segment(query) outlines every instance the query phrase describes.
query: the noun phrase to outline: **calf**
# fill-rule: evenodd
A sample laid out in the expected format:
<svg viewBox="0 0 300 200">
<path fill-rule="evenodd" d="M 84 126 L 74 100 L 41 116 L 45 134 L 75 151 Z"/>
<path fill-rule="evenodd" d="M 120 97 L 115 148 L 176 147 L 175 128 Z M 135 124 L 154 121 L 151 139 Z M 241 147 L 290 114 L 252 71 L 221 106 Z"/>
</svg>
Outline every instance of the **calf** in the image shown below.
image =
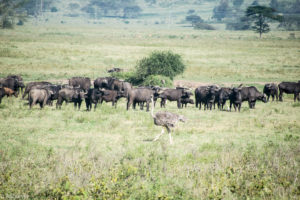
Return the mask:
<svg viewBox="0 0 300 200">
<path fill-rule="evenodd" d="M 267 101 L 269 101 L 269 97 L 272 96 L 272 101 L 274 101 L 274 97 L 276 97 L 276 101 L 278 101 L 278 86 L 276 84 L 272 83 L 267 83 L 269 84 L 265 84 L 263 91 L 263 92 L 267 97 Z"/>
<path fill-rule="evenodd" d="M 5 94 L 7 97 L 11 97 L 13 95 L 17 98 L 18 97 L 18 93 L 15 91 L 9 88 L 5 87 L 3 88 L 5 92 Z"/>
<path fill-rule="evenodd" d="M 193 104 L 194 104 L 194 100 L 189 98 L 183 98 L 182 97 L 181 102 L 182 109 L 184 105 L 186 108 L 188 103 Z"/>
</svg>

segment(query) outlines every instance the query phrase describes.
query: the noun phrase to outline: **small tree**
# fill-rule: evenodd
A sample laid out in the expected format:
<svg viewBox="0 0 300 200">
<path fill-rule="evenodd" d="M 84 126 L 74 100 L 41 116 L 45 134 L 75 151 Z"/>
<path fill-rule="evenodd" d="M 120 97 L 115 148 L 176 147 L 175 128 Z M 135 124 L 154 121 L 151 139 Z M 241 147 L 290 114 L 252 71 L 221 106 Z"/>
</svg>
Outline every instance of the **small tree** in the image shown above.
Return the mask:
<svg viewBox="0 0 300 200">
<path fill-rule="evenodd" d="M 192 26 L 196 26 L 194 25 L 200 22 L 204 22 L 203 21 L 200 16 L 196 15 L 188 15 L 190 16 L 186 16 L 186 21 L 190 22 L 192 25 Z"/>
<path fill-rule="evenodd" d="M 225 18 L 228 12 L 230 12 L 230 10 L 229 5 L 227 0 L 221 0 L 219 4 L 219 5 L 216 6 L 213 10 L 213 18 L 218 19 L 216 20 L 220 21 L 224 18 Z"/>
<path fill-rule="evenodd" d="M 266 33 L 270 31 L 268 20 L 274 20 L 281 21 L 282 19 L 282 17 L 274 14 L 276 12 L 275 9 L 269 7 L 263 6 L 249 6 L 246 11 L 246 16 L 255 24 L 251 27 L 256 33 L 257 31 L 260 35 L 260 39 L 263 33 Z"/>
<path fill-rule="evenodd" d="M 186 67 L 183 63 L 181 56 L 170 51 L 156 51 L 150 54 L 150 56 L 146 58 L 144 58 L 138 62 L 136 70 L 136 74 L 138 78 L 139 79 L 143 81 L 145 80 L 147 76 L 154 75 L 160 75 L 168 77 L 172 80 L 175 76 L 180 74 L 183 73 Z"/>
<path fill-rule="evenodd" d="M 137 18 L 140 14 L 142 10 L 139 6 L 132 6 L 128 7 L 125 7 L 123 10 L 124 14 L 123 17 L 126 18 Z"/>
<path fill-rule="evenodd" d="M 18 0 L 20 1 L 14 0 L 16 1 L 8 0 L 0 0 L 0 27 L 5 28 L 13 28 L 15 21 L 16 18 L 23 22 L 24 22 L 27 15 L 26 14 L 26 13 L 20 11 L 20 9 L 24 4 L 27 1 L 23 0 Z"/>
<path fill-rule="evenodd" d="M 238 8 L 244 3 L 244 0 L 233 0 L 233 5 Z"/>
</svg>

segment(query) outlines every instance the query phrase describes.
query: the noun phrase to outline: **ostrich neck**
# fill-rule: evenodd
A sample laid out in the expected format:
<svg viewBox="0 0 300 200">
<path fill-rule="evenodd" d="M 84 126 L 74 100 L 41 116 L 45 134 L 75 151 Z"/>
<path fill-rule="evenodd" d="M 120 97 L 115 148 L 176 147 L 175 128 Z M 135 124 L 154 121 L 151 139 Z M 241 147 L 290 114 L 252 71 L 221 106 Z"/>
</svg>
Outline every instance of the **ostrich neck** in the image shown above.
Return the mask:
<svg viewBox="0 0 300 200">
<path fill-rule="evenodd" d="M 153 118 L 155 118 L 154 113 L 154 106 L 153 95 L 151 98 L 151 114 Z"/>
</svg>

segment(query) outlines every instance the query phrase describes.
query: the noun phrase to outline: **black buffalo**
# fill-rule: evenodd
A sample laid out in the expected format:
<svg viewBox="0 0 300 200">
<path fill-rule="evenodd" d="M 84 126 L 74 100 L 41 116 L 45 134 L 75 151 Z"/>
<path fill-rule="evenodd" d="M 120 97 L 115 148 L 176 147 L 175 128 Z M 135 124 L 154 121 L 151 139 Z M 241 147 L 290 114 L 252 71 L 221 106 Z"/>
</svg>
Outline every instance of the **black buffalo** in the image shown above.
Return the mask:
<svg viewBox="0 0 300 200">
<path fill-rule="evenodd" d="M 253 86 L 249 86 L 251 87 L 243 87 L 241 90 L 242 101 L 248 101 L 250 110 L 255 108 L 255 104 L 257 100 L 260 100 L 265 103 L 267 102 L 266 94 L 265 96 L 263 93 L 259 92 L 257 88 Z"/>
<path fill-rule="evenodd" d="M 117 102 L 120 98 L 125 97 L 127 97 L 123 91 L 107 90 L 101 90 L 101 98 L 100 102 L 102 105 L 103 101 L 108 102 L 112 102 L 112 106 L 115 106 L 116 109 L 117 103 Z"/>
<path fill-rule="evenodd" d="M 91 85 L 91 81 L 90 78 L 86 77 L 71 77 L 73 78 L 69 79 L 69 85 L 74 87 L 78 87 L 82 89 L 86 92 L 90 89 Z"/>
<path fill-rule="evenodd" d="M 159 98 L 161 98 L 161 107 L 165 107 L 166 101 L 166 100 L 173 101 L 177 101 L 177 107 L 180 108 L 181 108 L 181 102 L 182 98 L 189 98 L 192 94 L 192 93 L 188 91 L 187 92 L 185 88 L 178 88 L 174 89 L 166 89 L 161 92 L 163 93 L 160 93 Z"/>
<path fill-rule="evenodd" d="M 115 79 L 111 77 L 100 77 L 94 80 L 94 88 L 99 89 L 110 89 L 110 85 L 111 85 L 113 80 Z"/>
<path fill-rule="evenodd" d="M 229 96 L 230 104 L 230 112 L 233 104 L 234 106 L 235 112 L 237 107 L 239 112 L 240 112 L 240 109 L 242 104 L 241 85 L 237 88 L 232 88 L 231 93 Z"/>
<path fill-rule="evenodd" d="M 26 85 L 25 90 L 22 96 L 22 98 L 23 100 L 28 93 L 29 93 L 32 88 L 39 85 L 39 86 L 52 85 L 52 83 L 43 81 L 41 82 L 31 82 Z"/>
<path fill-rule="evenodd" d="M 280 91 L 279 96 L 279 101 L 283 101 L 282 98 L 283 93 L 292 94 L 294 94 L 294 100 L 295 102 L 297 98 L 299 102 L 300 101 L 299 97 L 300 87 L 300 81 L 297 82 L 283 82 L 278 85 L 279 91 Z"/>
<path fill-rule="evenodd" d="M 85 100 L 87 111 L 90 111 L 92 108 L 92 104 L 96 104 L 94 106 L 94 110 L 96 110 L 97 105 L 100 100 L 102 95 L 100 90 L 93 88 L 94 89 L 89 89 L 88 92 L 85 96 Z"/>
<path fill-rule="evenodd" d="M 85 99 L 85 94 L 83 90 L 79 88 L 64 88 L 59 91 L 59 93 L 58 98 L 56 106 L 56 108 L 61 108 L 61 106 L 64 101 L 67 102 L 74 102 L 74 106 L 76 110 L 77 106 L 78 104 L 78 110 L 80 110 L 81 105 L 82 101 Z"/>
<path fill-rule="evenodd" d="M 183 109 L 183 106 L 187 107 L 188 102 L 190 104 L 194 104 L 194 100 L 189 98 L 182 98 L 181 101 L 181 105 Z"/>
<path fill-rule="evenodd" d="M 14 78 L 3 78 L 1 79 L 0 80 L 0 84 L 2 87 L 6 87 L 11 89 L 18 93 L 19 93 L 19 90 L 20 88 L 24 88 L 24 86 L 23 82 L 21 82 Z"/>
<path fill-rule="evenodd" d="M 232 88 L 222 87 L 219 91 L 217 96 L 216 97 L 216 101 L 218 105 L 218 108 L 221 110 L 223 110 L 227 100 L 229 100 L 230 96 L 232 92 Z"/>
<path fill-rule="evenodd" d="M 267 83 L 269 84 L 265 84 L 263 91 L 263 93 L 267 96 L 267 100 L 268 102 L 271 95 L 272 97 L 272 101 L 274 101 L 274 97 L 276 97 L 277 102 L 278 100 L 278 86 L 276 84 L 272 83 Z"/>
<path fill-rule="evenodd" d="M 212 109 L 212 105 L 214 104 L 216 95 L 217 94 L 219 90 L 218 86 L 212 85 L 209 86 L 201 86 L 195 89 L 195 98 L 196 106 L 197 108 L 199 104 L 199 109 L 201 109 L 201 104 L 204 104 L 204 109 Z"/>
<path fill-rule="evenodd" d="M 25 86 L 23 82 L 23 78 L 19 75 L 8 75 L 7 78 L 12 78 L 16 79 L 19 83 L 19 87 L 21 88 L 21 92 L 23 93 L 23 88 L 24 90 Z"/>
</svg>

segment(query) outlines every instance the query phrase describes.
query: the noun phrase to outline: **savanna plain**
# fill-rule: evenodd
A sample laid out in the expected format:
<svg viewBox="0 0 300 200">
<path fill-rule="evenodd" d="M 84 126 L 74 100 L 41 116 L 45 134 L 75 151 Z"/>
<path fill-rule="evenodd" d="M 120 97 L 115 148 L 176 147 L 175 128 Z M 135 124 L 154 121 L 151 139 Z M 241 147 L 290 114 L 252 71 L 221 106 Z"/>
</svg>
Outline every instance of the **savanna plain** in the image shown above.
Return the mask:
<svg viewBox="0 0 300 200">
<path fill-rule="evenodd" d="M 155 126 L 150 113 L 138 109 L 126 111 L 126 99 L 121 99 L 115 110 L 110 103 L 103 103 L 94 111 L 86 112 L 84 102 L 80 111 L 74 109 L 72 104 L 64 104 L 61 110 L 56 110 L 55 106 L 47 106 L 42 110 L 37 106 L 30 110 L 26 100 L 20 98 L 4 98 L 0 107 L 0 199 L 205 199 L 300 199 L 300 102 L 293 102 L 293 95 L 284 95 L 283 102 L 258 102 L 255 109 L 249 109 L 248 104 L 244 102 L 240 113 L 215 110 L 209 111 L 200 110 L 191 105 L 183 109 L 177 109 L 176 104 L 170 102 L 162 109 L 156 106 L 155 111 L 166 110 L 183 115 L 188 119 L 186 123 L 179 123 L 173 134 L 174 144 L 170 146 L 167 134 L 155 142 L 150 141 L 161 131 L 160 127 Z M 87 76 L 93 80 L 98 77 L 108 76 L 107 69 L 118 66 L 126 71 L 134 69 L 138 60 L 149 55 L 154 50 L 169 50 L 181 55 L 187 68 L 183 74 L 175 78 L 174 82 L 193 85 L 202 84 L 218 84 L 222 86 L 236 86 L 242 83 L 247 86 L 254 85 L 261 91 L 265 82 L 298 81 L 300 77 L 300 32 L 294 32 L 297 38 L 290 38 L 290 32 L 274 31 L 264 35 L 261 39 L 253 32 L 209 31 L 198 31 L 185 28 L 171 29 L 164 27 L 120 27 L 88 25 L 80 27 L 61 25 L 53 27 L 28 26 L 15 28 L 14 30 L 0 30 L 0 76 L 4 77 L 10 74 L 20 74 L 25 82 L 47 80 L 56 83 L 61 83 L 74 76 Z"/>
</svg>

